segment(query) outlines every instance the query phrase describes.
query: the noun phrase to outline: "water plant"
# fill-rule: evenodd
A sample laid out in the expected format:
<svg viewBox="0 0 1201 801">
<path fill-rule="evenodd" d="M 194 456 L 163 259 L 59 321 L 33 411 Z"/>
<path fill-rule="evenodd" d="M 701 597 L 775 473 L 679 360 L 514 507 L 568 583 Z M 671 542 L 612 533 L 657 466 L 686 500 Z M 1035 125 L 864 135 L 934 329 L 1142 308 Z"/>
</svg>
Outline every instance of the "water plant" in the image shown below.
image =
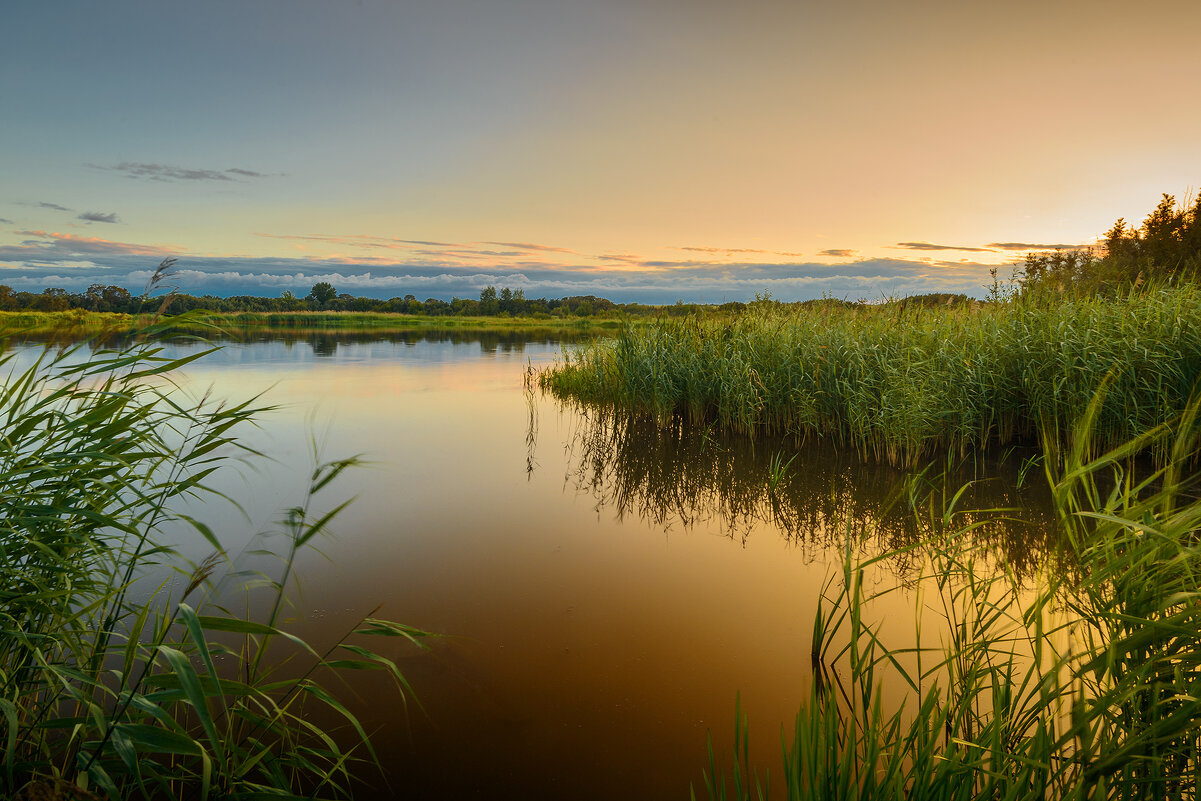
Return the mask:
<svg viewBox="0 0 1201 801">
<path fill-rule="evenodd" d="M 1104 452 L 1089 448 L 1104 401 L 1099 395 L 1076 424 L 1073 448 L 1048 469 L 1065 540 L 1074 556 L 1075 569 L 1047 568 L 1036 587 L 1021 586 L 1010 573 L 982 564 L 987 551 L 968 525 L 904 549 L 921 549 L 927 568 L 922 578 L 905 585 L 916 603 L 916 646 L 890 647 L 870 622 L 874 605 L 901 586 L 870 591 L 864 577 L 893 551 L 861 561 L 848 546 L 840 574 L 831 584 L 815 620 L 812 643 L 813 679 L 809 696 L 782 748 L 784 797 L 791 799 L 1196 799 L 1201 781 L 1201 560 L 1201 502 L 1195 495 L 1197 475 L 1181 468 L 1197 455 L 1196 400 L 1176 419 Z M 728 775 L 712 755 L 704 786 L 713 799 L 767 797 L 770 789 L 746 763 L 745 740 Z M 1146 473 L 1135 469 L 1132 457 L 1153 441 L 1169 454 L 1162 468 Z M 939 610 L 938 634 L 922 629 L 923 607 Z M 745 738 L 745 721 L 738 720 L 737 736 Z"/>
<path fill-rule="evenodd" d="M 894 464 L 913 465 L 933 454 L 958 453 L 1014 443 L 1038 444 L 1041 430 L 1056 431 L 1056 445 L 1068 446 L 1072 421 L 1079 419 L 1104 382 L 1111 382 L 1091 436 L 1098 447 L 1114 446 L 1170 420 L 1182 410 L 1201 373 L 1201 289 L 1188 285 L 1141 290 L 1116 297 L 1057 298 L 1052 302 L 1027 295 L 997 304 L 935 306 L 892 304 L 879 308 L 848 308 L 831 303 L 798 308 L 761 302 L 732 317 L 663 318 L 653 324 L 626 328 L 615 337 L 566 351 L 561 362 L 539 376 L 544 387 L 563 397 L 719 425 L 751 436 L 786 435 L 800 441 L 820 438 Z"/>
<path fill-rule="evenodd" d="M 159 346 L 137 342 L 115 350 L 46 349 L 30 361 L 12 349 L 0 356 L 0 482 L 0 700 L 1 796 L 13 798 L 305 798 L 350 796 L 355 769 L 374 758 L 367 732 L 326 687 L 331 670 L 384 669 L 404 692 L 404 678 L 387 656 L 365 647 L 364 636 L 418 640 L 422 632 L 387 620 L 366 619 L 342 640 L 320 653 L 285 630 L 281 615 L 290 587 L 295 553 L 321 535 L 338 509 L 312 503 L 353 460 L 317 465 L 305 501 L 283 516 L 287 543 L 280 571 L 266 578 L 263 616 L 235 614 L 212 588 L 230 563 L 217 534 L 201 520 L 179 511 L 183 501 L 220 498 L 210 485 L 213 473 L 249 452 L 236 432 L 266 409 L 255 399 L 224 405 L 206 397 L 190 400 L 169 381 L 169 374 L 208 352 L 170 359 Z M 196 565 L 186 561 L 171 547 L 184 527 L 209 544 L 213 554 Z M 324 707 L 346 722 L 339 730 L 321 728 L 310 720 L 314 707 Z"/>
</svg>

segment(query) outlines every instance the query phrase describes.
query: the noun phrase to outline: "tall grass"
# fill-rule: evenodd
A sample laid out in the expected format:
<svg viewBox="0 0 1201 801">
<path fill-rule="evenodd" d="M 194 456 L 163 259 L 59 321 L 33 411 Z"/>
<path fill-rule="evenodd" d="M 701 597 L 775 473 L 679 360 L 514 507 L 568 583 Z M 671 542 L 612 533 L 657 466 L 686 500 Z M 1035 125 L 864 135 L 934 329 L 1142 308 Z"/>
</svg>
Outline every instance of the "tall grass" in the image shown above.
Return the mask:
<svg viewBox="0 0 1201 801">
<path fill-rule="evenodd" d="M 1091 436 L 1098 446 L 1111 446 L 1155 428 L 1181 411 L 1201 373 L 1201 290 L 1189 286 L 1139 292 L 1118 298 L 1061 299 L 1052 303 L 1022 297 L 1005 303 L 929 307 L 894 303 L 882 308 L 846 308 L 831 303 L 803 309 L 756 302 L 740 315 L 727 318 L 662 319 L 656 324 L 625 329 L 616 337 L 565 353 L 562 363 L 541 375 L 542 384 L 559 395 L 719 424 L 734 431 L 822 438 L 896 464 L 915 464 L 932 453 L 963 452 L 999 443 L 1037 442 L 1041 429 L 1055 430 L 1066 447 L 1072 421 L 1080 417 L 1104 382 L 1111 383 Z"/>
<path fill-rule="evenodd" d="M 1197 479 L 1176 469 L 1196 456 L 1196 402 L 1169 424 L 1093 457 L 1087 446 L 1104 404 L 1099 398 L 1083 414 L 1072 448 L 1050 475 L 1065 536 L 1075 552 L 1077 570 L 1047 570 L 1035 590 L 1021 589 L 1010 574 L 980 567 L 984 551 L 970 526 L 920 545 L 928 554 L 928 571 L 909 587 L 918 603 L 942 613 L 938 636 L 917 627 L 915 647 L 890 647 L 870 620 L 874 604 L 893 589 L 869 591 L 863 578 L 878 558 L 857 563 L 850 550 L 815 619 L 812 642 L 813 688 L 783 746 L 783 797 L 792 799 L 1196 799 L 1201 781 L 1201 505 L 1195 494 Z M 744 744 L 731 775 L 723 772 L 714 756 L 704 782 L 710 799 L 769 797 L 767 781 L 746 763 Z M 1165 468 L 1141 478 L 1130 470 L 1130 457 L 1153 441 L 1168 453 Z M 745 739 L 745 721 L 739 721 L 737 735 Z"/>
<path fill-rule="evenodd" d="M 362 645 L 364 635 L 417 639 L 420 632 L 385 620 L 364 620 L 352 635 L 321 654 L 283 629 L 282 616 L 296 554 L 326 529 L 333 514 L 306 501 L 283 514 L 287 541 L 278 570 L 265 578 L 269 612 L 255 619 L 223 609 L 211 586 L 229 564 L 218 537 L 204 522 L 175 511 L 186 499 L 219 499 L 208 486 L 209 477 L 244 451 L 236 433 L 264 409 L 253 400 L 226 405 L 204 398 L 188 402 L 167 376 L 205 353 L 172 360 L 152 345 L 135 344 L 119 350 L 49 349 L 24 367 L 10 350 L 0 360 L 0 498 L 0 750 L 0 796 L 8 798 L 305 798 L 350 796 L 355 767 L 373 758 L 368 737 L 348 710 L 322 685 L 331 670 L 378 669 L 389 671 L 403 691 L 404 681 L 393 662 Z M 209 542 L 214 554 L 199 564 L 187 564 L 169 545 L 182 525 Z M 316 466 L 306 498 L 317 496 L 354 460 Z M 307 720 L 314 705 L 329 708 L 346 720 L 346 732 L 325 731 Z M 295 665 L 285 678 L 276 668 L 288 654 Z"/>
</svg>

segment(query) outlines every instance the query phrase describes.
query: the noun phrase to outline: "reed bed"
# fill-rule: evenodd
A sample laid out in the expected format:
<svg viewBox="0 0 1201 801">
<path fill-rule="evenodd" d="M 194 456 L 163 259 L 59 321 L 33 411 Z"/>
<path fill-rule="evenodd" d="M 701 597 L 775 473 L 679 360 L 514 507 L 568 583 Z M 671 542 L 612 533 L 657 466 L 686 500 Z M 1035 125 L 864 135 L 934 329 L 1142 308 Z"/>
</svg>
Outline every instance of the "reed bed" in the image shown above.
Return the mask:
<svg viewBox="0 0 1201 801">
<path fill-rule="evenodd" d="M 421 632 L 386 620 L 366 619 L 342 640 L 320 654 L 283 628 L 297 552 L 316 543 L 336 513 L 321 494 L 354 459 L 318 464 L 302 503 L 283 512 L 278 560 L 252 575 L 242 575 L 210 526 L 175 510 L 187 499 L 222 500 L 207 484 L 214 472 L 247 453 L 236 433 L 265 409 L 253 400 L 230 405 L 186 397 L 172 386 L 168 375 L 204 353 L 171 360 L 153 345 L 135 343 L 117 350 L 47 349 L 30 364 L 0 352 L 0 754 L 0 797 L 28 801 L 51 799 L 150 799 L 349 798 L 357 775 L 375 756 L 365 732 L 351 713 L 323 686 L 337 670 L 386 670 L 404 692 L 404 679 L 391 659 L 365 647 L 369 636 L 417 642 Z M 259 615 L 232 612 L 213 588 L 222 576 L 236 583 L 251 582 Z M 188 563 L 169 546 L 183 529 L 208 542 L 213 554 L 198 564 Z M 339 730 L 316 726 L 310 715 L 320 707 L 346 722 Z"/>
<path fill-rule="evenodd" d="M 871 618 L 874 601 L 901 588 L 868 589 L 864 576 L 890 553 L 859 561 L 849 544 L 841 570 L 829 584 L 812 630 L 812 691 L 783 740 L 783 774 L 772 789 L 770 776 L 747 763 L 747 722 L 737 713 L 734 765 L 712 753 L 703 786 L 710 799 L 938 800 L 1197 799 L 1201 793 L 1201 537 L 1201 501 L 1197 500 L 1197 479 L 1176 469 L 1196 456 L 1196 403 L 1170 423 L 1090 459 L 1088 442 L 1102 411 L 1099 399 L 1078 421 L 1074 446 L 1049 473 L 1062 530 L 1079 566 L 1070 570 L 1047 568 L 1036 589 L 1021 588 L 1012 575 L 980 565 L 987 549 L 969 526 L 906 548 L 924 550 L 928 567 L 922 578 L 905 582 L 916 606 L 916 646 L 891 649 Z M 1130 469 L 1132 455 L 1149 445 L 1152 439 L 1170 455 L 1164 468 L 1139 480 Z M 922 631 L 923 607 L 942 614 L 938 632 Z"/>
<path fill-rule="evenodd" d="M 1116 298 L 1089 298 L 1039 302 L 1025 297 L 1001 303 L 931 307 L 896 305 L 847 309 L 833 304 L 800 309 L 767 302 L 752 303 L 744 313 L 726 318 L 662 319 L 651 325 L 624 328 L 616 337 L 566 352 L 561 362 L 540 375 L 541 385 L 559 396 L 717 424 L 736 432 L 822 439 L 895 464 L 912 466 L 934 453 L 965 452 L 998 444 L 1038 443 L 1040 430 L 1054 430 L 1056 448 L 1069 446 L 1071 427 L 1103 386 L 1107 392 L 1092 435 L 1097 448 L 1115 445 L 1169 420 L 1185 407 L 1201 372 L 1201 292 L 1191 286 L 1147 291 Z"/>
</svg>

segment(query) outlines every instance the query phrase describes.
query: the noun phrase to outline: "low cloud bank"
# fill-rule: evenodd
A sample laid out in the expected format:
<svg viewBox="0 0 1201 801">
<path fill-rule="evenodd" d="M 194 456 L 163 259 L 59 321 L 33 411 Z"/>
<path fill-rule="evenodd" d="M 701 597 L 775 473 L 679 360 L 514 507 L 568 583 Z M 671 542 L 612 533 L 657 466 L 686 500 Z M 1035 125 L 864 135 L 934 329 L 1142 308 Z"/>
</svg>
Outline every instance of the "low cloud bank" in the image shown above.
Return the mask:
<svg viewBox="0 0 1201 801">
<path fill-rule="evenodd" d="M 315 282 L 331 282 L 339 292 L 382 298 L 412 294 L 420 298 L 476 297 L 486 285 L 523 290 L 527 297 L 602 296 L 618 302 L 671 303 L 676 301 L 714 303 L 749 300 L 765 292 L 784 302 L 829 296 L 849 300 L 871 300 L 930 292 L 955 292 L 981 297 L 987 292 L 990 265 L 972 262 L 895 259 L 843 260 L 836 264 L 805 262 L 622 261 L 620 269 L 572 262 L 569 254 L 559 262 L 546 262 L 544 252 L 527 260 L 509 261 L 505 266 L 448 264 L 437 259 L 419 260 L 326 258 L 322 259 L 191 256 L 161 248 L 37 231 L 22 231 L 28 238 L 16 245 L 0 247 L 0 282 L 19 290 L 35 291 L 54 286 L 77 292 L 95 283 L 116 284 L 138 293 L 162 257 L 179 258 L 175 283 L 188 294 L 277 296 L 285 290 L 304 296 Z"/>
</svg>

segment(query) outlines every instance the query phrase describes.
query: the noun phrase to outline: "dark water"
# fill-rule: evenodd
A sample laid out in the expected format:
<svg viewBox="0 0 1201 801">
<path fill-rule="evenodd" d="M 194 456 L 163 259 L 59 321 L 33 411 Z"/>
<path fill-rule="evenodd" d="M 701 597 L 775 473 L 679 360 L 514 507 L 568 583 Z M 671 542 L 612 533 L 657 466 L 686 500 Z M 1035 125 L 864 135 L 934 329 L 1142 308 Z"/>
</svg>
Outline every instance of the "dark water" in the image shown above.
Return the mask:
<svg viewBox="0 0 1201 801">
<path fill-rule="evenodd" d="M 1050 543 L 1040 471 L 1017 453 L 944 471 L 938 464 L 917 475 L 862 462 L 852 455 L 789 442 L 746 443 L 699 428 L 574 407 L 522 389 L 525 369 L 550 363 L 561 349 L 557 342 L 431 334 L 388 340 L 359 337 L 232 344 L 191 366 L 181 381 L 187 391 L 239 399 L 261 391 L 282 408 L 265 415 L 246 441 L 275 459 L 249 463 L 219 479 L 219 486 L 245 504 L 249 520 L 227 508 L 207 506 L 201 510 L 234 551 L 271 526 L 277 510 L 302 501 L 314 445 L 324 459 L 363 453 L 373 464 L 350 473 L 324 503 L 358 497 L 334 524 L 335 535 L 304 559 L 290 627 L 322 650 L 368 613 L 437 632 L 427 651 L 387 644 L 420 701 L 402 704 L 383 675 L 356 675 L 343 691 L 374 736 L 389 776 L 363 797 L 645 799 L 687 798 L 692 784 L 702 796 L 707 734 L 720 755 L 731 750 L 736 696 L 751 720 L 751 757 L 778 775 L 780 733 L 809 689 L 809 637 L 821 587 L 836 569 L 848 534 L 865 553 L 912 542 L 923 533 L 911 507 L 942 506 L 966 481 L 975 481 L 959 508 L 1007 508 L 1009 512 L 972 515 L 1003 559 L 1020 570 L 1036 567 Z M 903 576 L 914 565 L 896 559 L 878 581 Z M 911 629 L 914 611 L 900 600 L 896 617 Z M 204 556 L 201 543 L 184 544 L 192 557 Z"/>
</svg>

